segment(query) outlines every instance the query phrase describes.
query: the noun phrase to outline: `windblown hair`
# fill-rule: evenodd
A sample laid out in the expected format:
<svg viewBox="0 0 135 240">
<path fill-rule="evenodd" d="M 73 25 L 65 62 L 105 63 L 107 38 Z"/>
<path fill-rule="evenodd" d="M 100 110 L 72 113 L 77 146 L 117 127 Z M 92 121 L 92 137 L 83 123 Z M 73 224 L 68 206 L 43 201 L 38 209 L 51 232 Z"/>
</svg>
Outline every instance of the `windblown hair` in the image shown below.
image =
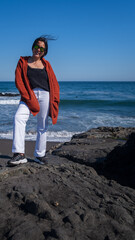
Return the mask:
<svg viewBox="0 0 135 240">
<path fill-rule="evenodd" d="M 38 38 L 36 39 L 35 40 L 32 46 L 32 51 L 34 47 L 34 46 L 38 44 L 38 41 L 40 41 L 44 42 L 45 46 L 45 48 L 44 55 L 41 57 L 45 57 L 43 56 L 47 55 L 48 51 L 48 40 L 55 40 L 57 39 L 50 35 L 43 35 Z"/>
</svg>

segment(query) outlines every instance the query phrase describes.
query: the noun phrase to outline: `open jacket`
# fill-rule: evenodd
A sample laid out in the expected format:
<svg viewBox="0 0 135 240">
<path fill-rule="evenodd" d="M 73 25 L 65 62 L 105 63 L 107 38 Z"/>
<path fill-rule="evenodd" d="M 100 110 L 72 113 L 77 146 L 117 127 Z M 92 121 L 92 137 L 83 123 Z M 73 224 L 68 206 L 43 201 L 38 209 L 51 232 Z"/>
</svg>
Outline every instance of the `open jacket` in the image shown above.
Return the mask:
<svg viewBox="0 0 135 240">
<path fill-rule="evenodd" d="M 27 76 L 28 58 L 30 57 L 20 57 L 15 72 L 15 80 L 16 86 L 19 91 L 21 95 L 21 101 L 24 101 L 27 105 L 34 116 L 37 115 L 40 110 L 40 107 L 37 99 L 34 92 L 31 87 Z M 50 111 L 49 115 L 52 119 L 52 123 L 55 124 L 57 121 L 58 114 L 59 100 L 60 102 L 59 93 L 59 85 L 57 81 L 56 77 L 51 66 L 49 62 L 43 58 L 42 57 L 42 62 L 46 69 L 48 76 L 49 80 L 50 92 Z"/>
</svg>

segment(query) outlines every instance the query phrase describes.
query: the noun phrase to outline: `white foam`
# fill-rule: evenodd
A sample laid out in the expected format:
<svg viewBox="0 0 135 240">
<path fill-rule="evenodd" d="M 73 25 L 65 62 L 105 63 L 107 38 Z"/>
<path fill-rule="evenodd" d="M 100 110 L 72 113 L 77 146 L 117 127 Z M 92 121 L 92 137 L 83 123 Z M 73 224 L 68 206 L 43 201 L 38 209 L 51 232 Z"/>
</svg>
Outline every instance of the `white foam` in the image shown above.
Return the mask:
<svg viewBox="0 0 135 240">
<path fill-rule="evenodd" d="M 47 133 L 47 140 L 50 141 L 57 141 L 61 142 L 70 141 L 71 137 L 75 134 L 80 133 L 78 132 L 69 132 L 64 130 L 62 131 L 53 132 L 49 131 Z"/>
<path fill-rule="evenodd" d="M 0 100 L 0 105 L 18 105 L 19 104 L 19 100 L 15 100 L 9 99 L 11 100 L 8 99 L 6 100 Z"/>
<path fill-rule="evenodd" d="M 70 141 L 71 137 L 75 134 L 81 133 L 79 132 L 70 132 L 66 131 L 62 130 L 64 131 L 56 131 L 58 132 L 48 131 L 47 134 L 47 141 L 52 142 L 63 142 Z M 13 133 L 11 132 L 7 132 L 9 133 L 0 133 L 0 139 L 13 139 Z M 36 139 L 36 134 L 34 131 L 33 133 L 29 132 L 30 133 L 26 133 L 25 138 L 27 140 L 35 141 Z"/>
<path fill-rule="evenodd" d="M 119 126 L 128 127 L 134 127 L 135 123 L 135 117 L 128 117 L 116 116 L 112 114 L 103 114 L 105 115 L 101 115 L 97 116 L 91 120 L 91 125 L 93 126 L 89 126 L 89 128 L 103 126 L 111 126 L 115 127 Z"/>
</svg>

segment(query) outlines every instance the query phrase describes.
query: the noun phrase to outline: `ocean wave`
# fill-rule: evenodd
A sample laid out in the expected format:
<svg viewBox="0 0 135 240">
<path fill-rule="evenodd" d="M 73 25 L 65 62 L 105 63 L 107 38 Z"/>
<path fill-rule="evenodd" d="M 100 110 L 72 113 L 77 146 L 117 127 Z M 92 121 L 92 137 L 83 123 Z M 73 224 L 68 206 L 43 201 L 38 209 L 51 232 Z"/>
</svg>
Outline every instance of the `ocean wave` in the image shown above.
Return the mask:
<svg viewBox="0 0 135 240">
<path fill-rule="evenodd" d="M 7 92 L 9 93 L 5 92 L 7 93 L 3 92 L 0 92 L 0 96 L 6 97 L 4 96 L 8 97 L 12 97 L 19 96 L 21 95 L 17 93 L 13 93 Z"/>
<path fill-rule="evenodd" d="M 54 142 L 63 142 L 70 141 L 71 137 L 75 134 L 81 133 L 79 132 L 69 132 L 64 130 L 62 131 L 55 131 L 57 132 L 52 131 L 48 131 L 47 134 L 47 141 Z M 13 137 L 13 133 L 14 132 L 10 131 L 6 133 L 2 132 L 0 134 L 0 139 L 12 139 Z M 26 133 L 25 138 L 27 140 L 35 141 L 36 139 L 36 132 L 30 132 L 30 131 Z"/>
<path fill-rule="evenodd" d="M 15 105 L 19 104 L 19 100 L 15 99 L 8 99 L 10 100 L 6 99 L 4 100 L 0 100 L 0 105 Z"/>
<path fill-rule="evenodd" d="M 135 100 L 99 100 L 97 99 L 93 100 L 95 99 L 89 100 L 68 100 L 64 99 L 66 100 L 61 100 L 60 103 L 61 106 L 85 106 L 92 107 L 96 106 L 94 107 L 107 106 L 130 106 L 128 107 L 132 106 L 135 106 Z"/>
<path fill-rule="evenodd" d="M 123 107 L 125 106 L 130 107 L 134 107 L 135 105 L 135 100 L 95 100 L 97 99 L 93 100 L 68 100 L 64 99 L 66 100 L 61 100 L 60 102 L 60 106 L 62 107 L 64 106 L 66 107 L 70 106 L 68 107 L 73 107 L 74 105 L 74 107 L 78 106 L 83 107 L 83 106 L 88 107 L 93 107 L 110 106 L 119 106 Z M 17 105 L 19 103 L 19 99 L 0 99 L 0 105 Z"/>
<path fill-rule="evenodd" d="M 88 127 L 90 128 L 102 126 L 107 126 L 120 127 L 118 126 L 127 127 L 134 127 L 135 125 L 135 117 L 119 116 L 111 114 L 105 114 L 104 112 L 104 115 L 102 114 L 97 115 L 94 119 L 94 116 L 91 120 L 91 123 L 92 125 Z"/>
</svg>

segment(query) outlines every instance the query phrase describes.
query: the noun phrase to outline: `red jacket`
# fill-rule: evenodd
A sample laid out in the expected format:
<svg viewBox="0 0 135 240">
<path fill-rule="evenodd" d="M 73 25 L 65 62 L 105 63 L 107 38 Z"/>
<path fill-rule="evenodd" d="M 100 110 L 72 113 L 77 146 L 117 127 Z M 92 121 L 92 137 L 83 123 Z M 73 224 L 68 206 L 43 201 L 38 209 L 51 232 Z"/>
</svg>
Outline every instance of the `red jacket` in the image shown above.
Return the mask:
<svg viewBox="0 0 135 240">
<path fill-rule="evenodd" d="M 31 87 L 27 76 L 28 58 L 30 57 L 20 57 L 15 72 L 15 80 L 16 86 L 18 89 L 21 95 L 21 101 L 24 101 L 27 105 L 34 116 L 37 115 L 40 109 L 40 107 L 37 99 L 34 92 Z M 42 57 L 42 62 L 46 69 L 48 76 L 49 80 L 50 92 L 50 114 L 49 114 L 52 119 L 52 123 L 54 124 L 57 122 L 58 112 L 59 100 L 60 102 L 59 95 L 59 85 L 57 81 L 56 77 L 51 66 L 49 62 L 43 58 Z"/>
</svg>

